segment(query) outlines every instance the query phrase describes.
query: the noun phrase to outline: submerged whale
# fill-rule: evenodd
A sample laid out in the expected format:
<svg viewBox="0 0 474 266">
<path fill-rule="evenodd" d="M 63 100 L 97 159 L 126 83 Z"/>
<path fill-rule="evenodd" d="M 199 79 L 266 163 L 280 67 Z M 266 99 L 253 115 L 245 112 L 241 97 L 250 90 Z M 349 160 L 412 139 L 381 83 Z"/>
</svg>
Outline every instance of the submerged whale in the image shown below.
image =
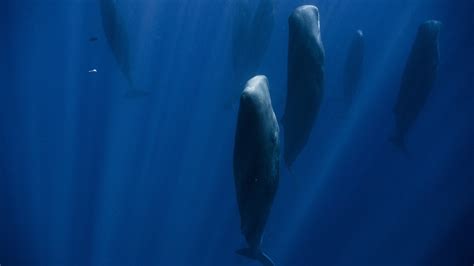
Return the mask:
<svg viewBox="0 0 474 266">
<path fill-rule="evenodd" d="M 352 40 L 347 56 L 345 64 L 344 73 L 344 100 L 347 106 L 349 107 L 354 99 L 354 97 L 357 92 L 360 80 L 363 67 L 364 51 L 364 36 L 362 30 L 357 30 Z"/>
<path fill-rule="evenodd" d="M 279 126 L 272 107 L 267 80 L 266 76 L 256 76 L 248 81 L 244 90 L 241 95 L 235 139 L 233 166 L 234 177 L 237 199 L 241 221 L 241 230 L 249 247 L 238 250 L 238 254 L 260 261 L 264 265 L 273 265 L 271 259 L 261 251 L 261 243 L 264 230 L 279 183 Z"/>
<path fill-rule="evenodd" d="M 319 12 L 316 6 L 306 5 L 297 8 L 289 18 L 288 70 L 287 95 L 285 110 L 282 121 L 284 129 L 284 158 L 287 166 L 291 167 L 297 156 L 307 143 L 322 102 L 323 95 L 324 73 L 324 60 L 325 54 L 320 34 Z"/>
<path fill-rule="evenodd" d="M 398 98 L 394 110 L 396 126 L 395 132 L 390 141 L 396 146 L 405 150 L 405 138 L 408 131 L 413 125 L 422 108 L 427 100 L 430 93 L 433 87 L 437 74 L 439 59 L 439 49 L 438 38 L 441 25 L 441 22 L 434 20 L 428 20 L 420 25 L 418 31 L 415 41 L 413 45 L 402 77 Z"/>
<path fill-rule="evenodd" d="M 249 0 L 238 0 L 235 2 L 236 8 L 236 13 L 233 19 L 232 42 L 232 57 L 233 77 L 234 81 L 230 101 L 233 102 L 237 99 L 241 89 L 245 82 L 251 77 L 256 75 L 267 49 L 269 45 L 274 26 L 274 19 L 275 0 L 259 0 L 256 10 L 252 12 Z"/>
<path fill-rule="evenodd" d="M 113 55 L 117 62 L 121 71 L 129 84 L 130 89 L 126 93 L 127 96 L 138 96 L 147 94 L 147 91 L 138 90 L 134 88 L 131 70 L 131 59 L 130 42 L 124 19 L 120 15 L 117 9 L 117 0 L 100 0 L 100 7 L 102 20 L 102 24 L 107 42 L 112 51 Z"/>
</svg>

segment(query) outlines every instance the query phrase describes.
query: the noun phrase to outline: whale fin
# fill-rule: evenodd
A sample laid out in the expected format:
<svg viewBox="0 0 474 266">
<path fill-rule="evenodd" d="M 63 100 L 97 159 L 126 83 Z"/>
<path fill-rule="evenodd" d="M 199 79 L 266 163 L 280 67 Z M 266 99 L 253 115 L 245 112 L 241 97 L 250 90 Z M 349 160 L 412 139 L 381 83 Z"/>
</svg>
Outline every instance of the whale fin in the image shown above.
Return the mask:
<svg viewBox="0 0 474 266">
<path fill-rule="evenodd" d="M 245 257 L 247 257 L 251 259 L 259 261 L 262 265 L 267 266 L 274 266 L 274 264 L 270 257 L 260 250 L 257 250 L 249 248 L 244 248 L 236 251 L 236 253 Z"/>
</svg>

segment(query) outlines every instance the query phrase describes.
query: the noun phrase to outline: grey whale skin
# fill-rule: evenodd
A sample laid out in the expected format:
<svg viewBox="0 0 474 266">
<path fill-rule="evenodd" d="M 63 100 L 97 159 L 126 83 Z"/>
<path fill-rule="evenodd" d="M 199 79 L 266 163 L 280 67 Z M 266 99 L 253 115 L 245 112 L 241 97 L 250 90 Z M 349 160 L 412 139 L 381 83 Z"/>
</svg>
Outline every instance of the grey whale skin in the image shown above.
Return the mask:
<svg viewBox="0 0 474 266">
<path fill-rule="evenodd" d="M 235 139 L 233 169 L 237 200 L 241 221 L 241 230 L 249 247 L 235 251 L 239 254 L 259 261 L 264 265 L 273 265 L 271 259 L 261 251 L 261 243 L 264 230 L 279 183 L 279 125 L 273 110 L 268 87 L 268 79 L 264 76 L 256 76 L 248 81 L 245 90 L 241 93 Z"/>
<path fill-rule="evenodd" d="M 298 155 L 307 143 L 322 102 L 324 86 L 324 60 L 325 54 L 320 34 L 319 12 L 316 6 L 306 5 L 297 8 L 289 18 L 288 70 L 287 91 L 287 96 L 285 110 L 282 120 L 284 131 L 284 158 L 287 166 L 290 168 Z"/>
<path fill-rule="evenodd" d="M 395 146 L 401 149 L 405 149 L 405 138 L 408 131 L 413 125 L 417 117 L 428 98 L 434 84 L 437 74 L 439 59 L 439 49 L 438 38 L 441 25 L 441 22 L 434 20 L 428 20 L 420 25 L 418 31 L 416 38 L 411 50 L 402 78 L 398 98 L 394 109 L 396 129 L 394 135 L 389 139 Z"/>
<path fill-rule="evenodd" d="M 126 96 L 131 97 L 146 95 L 148 91 L 137 90 L 134 88 L 131 74 L 130 40 L 123 20 L 120 16 L 117 9 L 117 0 L 100 0 L 100 8 L 103 28 L 107 42 L 112 51 L 113 55 L 117 62 L 121 71 L 125 77 L 129 85 L 130 89 L 127 91 Z"/>
<path fill-rule="evenodd" d="M 344 101 L 348 107 L 352 104 L 355 94 L 357 93 L 363 67 L 364 51 L 364 36 L 362 30 L 357 30 L 354 35 L 347 55 L 344 72 Z"/>
<path fill-rule="evenodd" d="M 266 51 L 269 45 L 274 26 L 275 0 L 259 0 L 256 10 L 252 13 L 251 6 L 248 0 L 239 0 L 235 1 L 236 14 L 233 18 L 232 41 L 232 51 L 233 83 L 231 102 L 236 101 L 242 87 L 247 80 L 256 74 L 260 66 Z"/>
</svg>

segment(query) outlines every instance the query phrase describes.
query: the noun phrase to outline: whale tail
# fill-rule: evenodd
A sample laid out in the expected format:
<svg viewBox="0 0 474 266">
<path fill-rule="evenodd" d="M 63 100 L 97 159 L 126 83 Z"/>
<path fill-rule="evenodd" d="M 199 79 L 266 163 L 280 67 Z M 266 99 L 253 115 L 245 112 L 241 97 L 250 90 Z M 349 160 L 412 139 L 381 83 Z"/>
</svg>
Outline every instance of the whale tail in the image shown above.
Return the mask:
<svg viewBox="0 0 474 266">
<path fill-rule="evenodd" d="M 260 250 L 259 249 L 257 250 L 249 248 L 244 248 L 236 251 L 236 253 L 245 257 L 255 260 L 259 261 L 263 266 L 274 266 L 274 264 L 270 257 Z"/>
</svg>

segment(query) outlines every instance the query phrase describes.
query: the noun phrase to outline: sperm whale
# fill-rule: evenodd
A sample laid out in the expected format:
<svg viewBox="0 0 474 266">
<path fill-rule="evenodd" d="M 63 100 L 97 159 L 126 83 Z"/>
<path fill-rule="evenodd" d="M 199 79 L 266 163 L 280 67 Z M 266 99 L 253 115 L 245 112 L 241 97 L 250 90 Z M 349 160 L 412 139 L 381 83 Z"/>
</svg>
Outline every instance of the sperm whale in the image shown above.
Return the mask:
<svg viewBox="0 0 474 266">
<path fill-rule="evenodd" d="M 244 90 L 241 95 L 235 139 L 233 167 L 234 177 L 237 199 L 241 221 L 241 230 L 249 247 L 238 250 L 238 254 L 260 261 L 264 265 L 274 265 L 271 260 L 261 249 L 262 236 L 279 183 L 279 126 L 272 107 L 268 85 L 268 79 L 264 76 L 256 76 L 248 81 Z"/>
</svg>

